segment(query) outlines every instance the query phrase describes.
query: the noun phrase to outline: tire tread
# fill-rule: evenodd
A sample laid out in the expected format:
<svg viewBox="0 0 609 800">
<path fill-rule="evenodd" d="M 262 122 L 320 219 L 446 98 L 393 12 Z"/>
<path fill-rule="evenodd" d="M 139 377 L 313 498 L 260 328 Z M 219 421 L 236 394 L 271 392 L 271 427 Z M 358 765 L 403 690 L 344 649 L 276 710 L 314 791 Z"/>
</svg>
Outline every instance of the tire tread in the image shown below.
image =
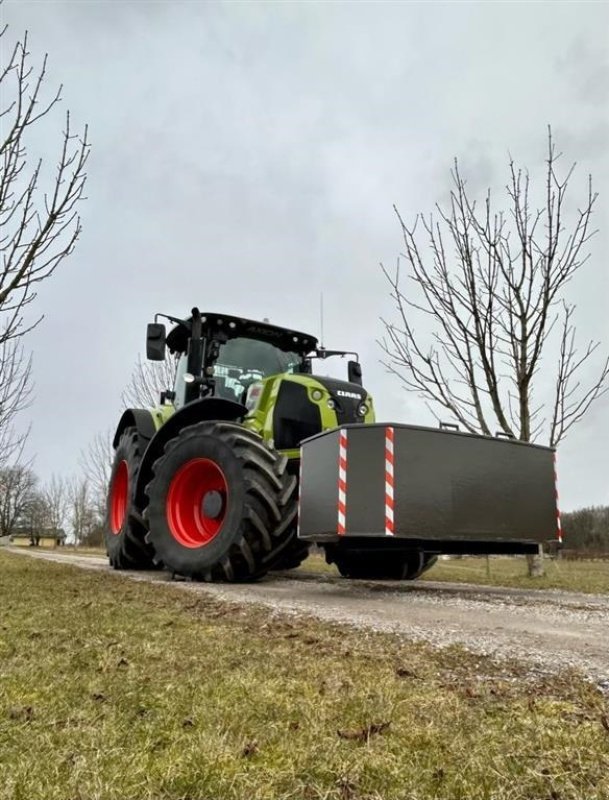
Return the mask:
<svg viewBox="0 0 609 800">
<path fill-rule="evenodd" d="M 152 479 L 144 489 L 148 502 L 143 514 L 144 520 L 150 525 L 150 500 L 161 488 L 162 481 L 166 479 L 165 460 L 178 444 L 184 444 L 189 438 L 212 437 L 221 440 L 241 463 L 245 491 L 244 512 L 241 519 L 238 537 L 225 553 L 213 564 L 202 569 L 196 565 L 197 551 L 193 550 L 193 567 L 181 570 L 181 574 L 203 580 L 239 582 L 259 579 L 280 560 L 296 536 L 294 521 L 297 511 L 296 480 L 286 471 L 286 458 L 268 447 L 260 436 L 237 423 L 211 421 L 203 421 L 186 427 L 175 437 L 166 444 L 163 453 L 152 465 Z M 154 547 L 154 536 L 148 531 L 145 542 Z M 166 563 L 167 567 L 174 568 L 175 564 Z"/>
</svg>

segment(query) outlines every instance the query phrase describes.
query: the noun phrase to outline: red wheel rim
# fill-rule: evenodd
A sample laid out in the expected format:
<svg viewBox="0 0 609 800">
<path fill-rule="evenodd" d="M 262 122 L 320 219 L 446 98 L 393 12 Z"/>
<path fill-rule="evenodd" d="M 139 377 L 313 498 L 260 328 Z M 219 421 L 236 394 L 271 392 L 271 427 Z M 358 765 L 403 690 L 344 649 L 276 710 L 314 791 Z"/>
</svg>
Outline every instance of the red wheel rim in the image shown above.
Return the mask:
<svg viewBox="0 0 609 800">
<path fill-rule="evenodd" d="M 228 491 L 227 481 L 220 467 L 213 461 L 203 458 L 197 458 L 187 462 L 177 471 L 170 484 L 166 502 L 166 516 L 171 534 L 183 546 L 193 548 L 204 546 L 211 542 L 220 531 L 226 514 Z"/>
<path fill-rule="evenodd" d="M 110 524 L 111 532 L 115 535 L 119 534 L 124 522 L 127 512 L 129 485 L 129 479 L 127 463 L 124 459 L 119 464 L 112 482 L 110 494 Z"/>
</svg>

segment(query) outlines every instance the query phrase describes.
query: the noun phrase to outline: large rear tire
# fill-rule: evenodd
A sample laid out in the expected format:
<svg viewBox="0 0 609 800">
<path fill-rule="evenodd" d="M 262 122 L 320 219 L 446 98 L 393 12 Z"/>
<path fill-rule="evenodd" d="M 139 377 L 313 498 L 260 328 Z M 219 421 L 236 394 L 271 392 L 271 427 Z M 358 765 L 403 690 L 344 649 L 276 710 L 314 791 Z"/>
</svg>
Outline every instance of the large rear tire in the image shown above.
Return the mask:
<svg viewBox="0 0 609 800">
<path fill-rule="evenodd" d="M 149 569 L 154 567 L 152 549 L 145 542 L 145 529 L 143 521 L 134 504 L 134 492 L 141 459 L 137 429 L 130 427 L 124 430 L 117 445 L 109 483 L 104 530 L 104 538 L 110 565 L 117 569 Z"/>
<path fill-rule="evenodd" d="M 341 575 L 346 578 L 355 579 L 380 580 L 413 580 L 419 577 L 437 561 L 436 556 L 416 550 L 405 553 L 394 552 L 383 550 L 364 553 L 345 550 L 340 551 L 332 546 L 326 546 L 326 560 L 330 563 L 335 563 Z"/>
<path fill-rule="evenodd" d="M 149 529 L 146 539 L 155 551 L 155 557 L 173 572 L 196 579 L 231 581 L 257 580 L 273 567 L 289 546 L 295 533 L 296 505 L 296 479 L 286 472 L 287 460 L 266 446 L 261 437 L 238 424 L 220 421 L 206 421 L 187 427 L 166 444 L 163 455 L 153 464 L 153 476 L 146 488 L 148 503 L 144 513 Z"/>
</svg>

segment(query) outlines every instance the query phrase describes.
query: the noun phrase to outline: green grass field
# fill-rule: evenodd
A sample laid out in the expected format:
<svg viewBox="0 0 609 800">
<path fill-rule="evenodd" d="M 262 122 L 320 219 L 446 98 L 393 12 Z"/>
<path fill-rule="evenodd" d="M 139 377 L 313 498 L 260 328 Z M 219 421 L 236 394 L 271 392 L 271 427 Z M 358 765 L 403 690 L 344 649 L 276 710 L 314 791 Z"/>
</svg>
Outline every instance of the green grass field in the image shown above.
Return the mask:
<svg viewBox="0 0 609 800">
<path fill-rule="evenodd" d="M 440 651 L 393 637 L 227 604 L 179 588 L 137 583 L 112 574 L 100 575 L 0 551 L 0 797 L 4 800 L 361 800 L 491 800 L 598 800 L 609 797 L 609 707 L 597 688 L 569 672 L 543 679 L 527 677 L 518 664 L 497 664 L 454 647 Z"/>
<path fill-rule="evenodd" d="M 467 582 L 472 583 L 534 589 L 557 589 L 593 593 L 609 593 L 609 561 L 573 561 L 544 559 L 545 576 L 540 578 L 532 578 L 528 576 L 526 559 L 515 557 L 491 557 L 488 564 L 489 576 L 485 558 L 465 557 L 461 559 L 440 560 L 422 579 L 437 581 Z"/>
<path fill-rule="evenodd" d="M 440 560 L 419 580 L 454 582 L 532 589 L 561 589 L 571 591 L 594 593 L 609 593 L 609 561 L 573 561 L 545 559 L 545 576 L 541 578 L 532 578 L 528 576 L 527 563 L 525 558 L 511 557 L 490 557 L 488 564 L 485 558 L 475 557 L 464 557 L 460 559 Z M 321 574 L 338 575 L 334 565 L 327 565 L 322 554 L 313 553 L 301 567 L 304 572 L 317 572 Z"/>
</svg>

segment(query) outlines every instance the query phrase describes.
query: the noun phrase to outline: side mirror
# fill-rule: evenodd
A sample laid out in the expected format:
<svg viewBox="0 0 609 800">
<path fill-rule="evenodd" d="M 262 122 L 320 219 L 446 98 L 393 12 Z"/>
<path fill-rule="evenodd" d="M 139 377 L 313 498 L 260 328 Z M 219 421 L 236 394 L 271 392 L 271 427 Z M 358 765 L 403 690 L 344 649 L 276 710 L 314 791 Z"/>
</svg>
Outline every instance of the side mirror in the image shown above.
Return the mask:
<svg viewBox="0 0 609 800">
<path fill-rule="evenodd" d="M 165 325 L 161 323 L 150 323 L 147 327 L 146 350 L 147 359 L 153 361 L 164 361 L 166 353 L 166 332 Z"/>
<path fill-rule="evenodd" d="M 348 361 L 348 381 L 357 385 L 362 386 L 362 369 L 361 364 L 357 361 Z"/>
</svg>

